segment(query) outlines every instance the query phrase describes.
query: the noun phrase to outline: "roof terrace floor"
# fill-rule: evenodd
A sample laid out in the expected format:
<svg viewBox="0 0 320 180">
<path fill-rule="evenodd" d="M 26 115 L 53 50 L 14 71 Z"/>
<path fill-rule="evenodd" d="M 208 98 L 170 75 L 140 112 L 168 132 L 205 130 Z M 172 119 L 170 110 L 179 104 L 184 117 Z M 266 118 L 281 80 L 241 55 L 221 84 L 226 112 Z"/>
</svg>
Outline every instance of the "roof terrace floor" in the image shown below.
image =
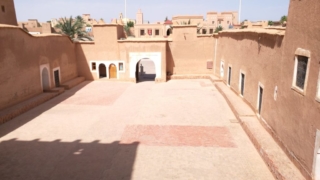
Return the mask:
<svg viewBox="0 0 320 180">
<path fill-rule="evenodd" d="M 69 179 L 122 179 L 126 180 L 161 179 L 211 179 L 227 180 L 244 179 L 267 180 L 274 179 L 268 168 L 238 122 L 224 98 L 209 80 L 173 80 L 166 83 L 145 82 L 136 84 L 120 82 L 96 81 L 83 83 L 55 98 L 0 126 L 0 179 Z"/>
</svg>

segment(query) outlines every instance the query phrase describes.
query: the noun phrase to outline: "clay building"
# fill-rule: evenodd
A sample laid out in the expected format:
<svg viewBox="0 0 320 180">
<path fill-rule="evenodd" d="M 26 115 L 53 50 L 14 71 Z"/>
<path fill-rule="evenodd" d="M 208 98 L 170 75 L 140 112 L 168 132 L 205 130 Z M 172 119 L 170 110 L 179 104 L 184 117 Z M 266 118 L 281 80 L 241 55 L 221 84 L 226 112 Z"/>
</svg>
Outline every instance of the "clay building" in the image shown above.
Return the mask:
<svg viewBox="0 0 320 180">
<path fill-rule="evenodd" d="M 15 13 L 12 13 L 13 0 L 0 1 L 6 3 L 5 12 L 11 12 L 10 17 L 0 18 L 0 95 L 0 112 L 45 92 L 58 91 L 56 87 L 64 87 L 68 88 L 84 80 L 96 80 L 100 79 L 116 81 L 138 82 L 141 77 L 141 65 L 148 59 L 148 67 L 151 67 L 155 83 L 165 83 L 169 80 L 183 76 L 189 76 L 195 78 L 204 78 L 214 75 L 222 81 L 243 99 L 255 111 L 261 122 L 290 158 L 306 179 L 320 179 L 320 65 L 319 61 L 320 53 L 320 38 L 319 29 L 320 19 L 315 18 L 319 11 L 320 5 L 319 0 L 299 1 L 290 1 L 287 27 L 282 29 L 274 29 L 256 28 L 236 30 L 225 30 L 217 34 L 209 35 L 198 35 L 198 24 L 184 25 L 174 23 L 191 19 L 192 23 L 211 23 L 203 21 L 203 17 L 179 16 L 173 18 L 172 33 L 169 37 L 145 38 L 126 38 L 122 24 L 96 24 L 92 26 L 95 38 L 94 42 L 72 42 L 68 36 L 50 34 L 38 35 L 30 35 L 17 26 Z M 237 23 L 237 13 L 208 13 L 207 19 L 213 24 L 219 24 L 219 19 L 224 26 Z M 152 33 L 157 29 L 156 25 L 148 27 L 143 27 L 141 23 L 141 13 L 136 23 L 140 28 L 152 28 Z M 0 118 L 1 123 L 8 121 L 12 115 Z"/>
</svg>

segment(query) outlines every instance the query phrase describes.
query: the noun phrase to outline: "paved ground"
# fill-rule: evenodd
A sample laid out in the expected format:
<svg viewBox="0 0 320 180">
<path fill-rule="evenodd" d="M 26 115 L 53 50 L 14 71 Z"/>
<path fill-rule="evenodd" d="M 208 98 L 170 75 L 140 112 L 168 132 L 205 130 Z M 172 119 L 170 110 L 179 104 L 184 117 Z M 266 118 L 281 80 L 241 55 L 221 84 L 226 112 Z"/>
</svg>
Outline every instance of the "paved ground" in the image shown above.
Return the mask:
<svg viewBox="0 0 320 180">
<path fill-rule="evenodd" d="M 23 180 L 34 179 L 83 179 L 93 180 L 97 179 L 134 180 L 166 179 L 229 180 L 265 180 L 274 179 L 247 136 L 236 120 L 226 102 L 209 80 L 180 80 L 158 84 L 147 82 L 136 84 L 101 81 L 85 82 L 60 96 L 16 118 L 0 127 L 0 179 L 19 179 Z"/>
</svg>

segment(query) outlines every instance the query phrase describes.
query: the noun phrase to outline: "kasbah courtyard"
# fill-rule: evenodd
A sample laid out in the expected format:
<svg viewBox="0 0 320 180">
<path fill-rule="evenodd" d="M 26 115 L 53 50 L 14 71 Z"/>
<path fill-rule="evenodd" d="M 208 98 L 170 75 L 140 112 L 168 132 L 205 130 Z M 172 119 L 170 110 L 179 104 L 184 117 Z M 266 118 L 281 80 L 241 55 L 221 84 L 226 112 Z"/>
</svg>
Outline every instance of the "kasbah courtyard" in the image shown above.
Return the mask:
<svg viewBox="0 0 320 180">
<path fill-rule="evenodd" d="M 206 17 L 194 15 L 179 15 L 155 23 L 145 22 L 142 10 L 137 9 L 136 19 L 129 19 L 123 14 L 109 22 L 92 19 L 89 14 L 71 18 L 59 18 L 43 23 L 31 18 L 26 22 L 17 22 L 16 0 L 0 0 L 0 180 L 177 180 L 320 180 L 320 17 L 320 0 L 290 0 L 287 19 L 279 22 L 260 21 L 256 22 L 240 21 L 241 11 L 207 12 Z M 71 30 L 79 26 L 76 32 Z"/>
</svg>

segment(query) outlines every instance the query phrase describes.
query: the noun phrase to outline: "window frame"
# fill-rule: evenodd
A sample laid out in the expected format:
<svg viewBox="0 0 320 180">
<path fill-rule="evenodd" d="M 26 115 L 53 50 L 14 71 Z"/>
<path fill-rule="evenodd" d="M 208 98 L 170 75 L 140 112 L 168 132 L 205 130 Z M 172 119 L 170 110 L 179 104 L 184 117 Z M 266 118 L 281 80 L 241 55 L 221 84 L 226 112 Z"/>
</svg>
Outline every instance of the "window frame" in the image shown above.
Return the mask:
<svg viewBox="0 0 320 180">
<path fill-rule="evenodd" d="M 159 29 L 155 29 L 155 36 L 160 36 L 160 30 Z M 158 32 L 158 33 L 157 34 L 157 32 Z"/>
<path fill-rule="evenodd" d="M 145 36 L 145 29 L 140 29 L 140 36 Z M 143 33 L 142 34 L 142 32 L 143 32 Z"/>
<path fill-rule="evenodd" d="M 294 71 L 292 83 L 292 85 L 291 89 L 298 93 L 302 95 L 306 95 L 307 86 L 308 82 L 308 78 L 310 67 L 310 62 L 311 58 L 303 54 L 297 54 L 296 52 L 295 56 Z M 298 58 L 299 56 L 306 57 L 307 59 L 306 75 L 304 81 L 304 86 L 302 90 L 299 86 L 296 85 L 298 70 L 298 60 L 299 62 Z"/>
<path fill-rule="evenodd" d="M 124 68 L 124 63 L 123 62 L 119 62 L 119 64 L 118 62 L 119 72 L 124 72 L 125 66 Z M 121 65 L 122 63 L 122 69 L 120 69 Z"/>
<path fill-rule="evenodd" d="M 239 93 L 240 97 L 244 97 L 245 88 L 246 76 L 246 72 L 240 69 L 239 78 L 239 88 L 238 86 L 239 90 Z M 242 89 L 242 85 L 241 87 L 242 83 L 242 74 L 243 74 L 245 78 L 244 79 L 244 85 L 243 90 L 244 88 L 243 92 L 243 96 L 241 92 Z"/>
<path fill-rule="evenodd" d="M 97 71 L 97 63 L 95 62 L 91 62 L 91 71 Z M 93 67 L 94 67 L 94 68 L 93 69 Z"/>
</svg>

